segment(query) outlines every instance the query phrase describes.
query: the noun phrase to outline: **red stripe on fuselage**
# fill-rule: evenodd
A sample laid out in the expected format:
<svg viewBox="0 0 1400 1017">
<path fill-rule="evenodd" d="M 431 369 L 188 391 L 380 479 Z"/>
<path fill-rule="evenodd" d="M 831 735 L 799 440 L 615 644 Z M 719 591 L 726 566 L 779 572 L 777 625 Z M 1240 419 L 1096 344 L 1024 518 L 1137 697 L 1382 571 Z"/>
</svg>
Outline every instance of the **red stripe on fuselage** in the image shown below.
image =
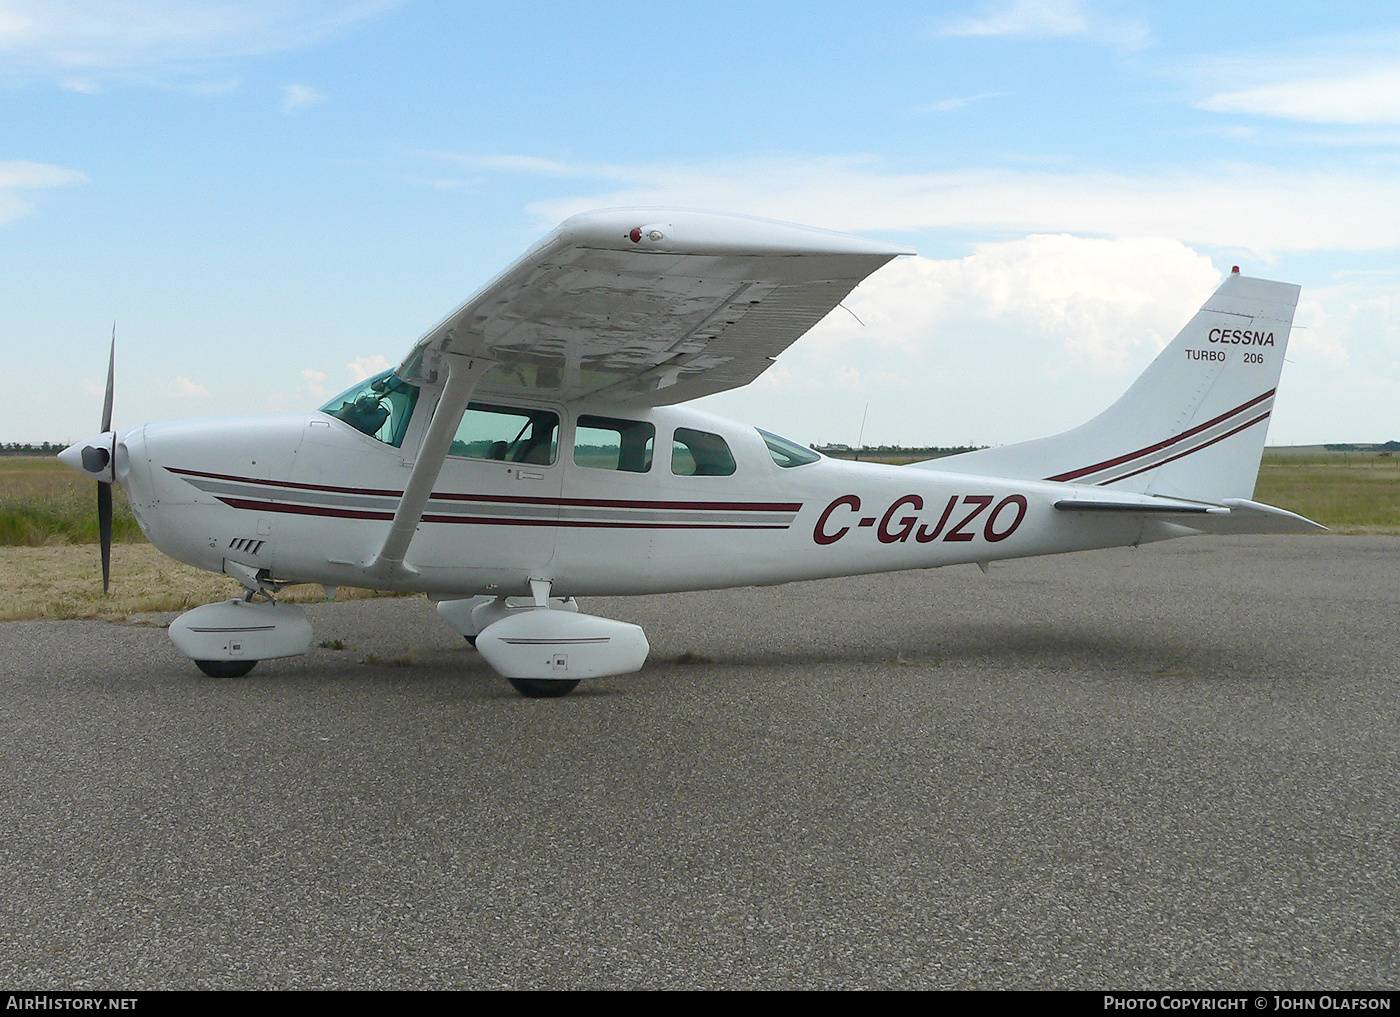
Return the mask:
<svg viewBox="0 0 1400 1017">
<path fill-rule="evenodd" d="M 432 500 L 570 507 L 581 507 L 774 512 L 799 512 L 803 503 L 766 503 L 711 501 L 630 500 L 620 499 L 556 498 L 525 496 L 483 495 L 445 492 L 431 494 Z M 401 498 L 403 490 L 355 488 L 271 480 L 219 474 L 166 466 L 166 471 L 179 475 L 300 491 Z M 379 518 L 373 514 L 365 518 Z"/>
<path fill-rule="evenodd" d="M 679 529 L 734 530 L 784 530 L 790 528 L 788 524 L 655 523 L 640 521 L 595 521 L 556 519 L 533 519 L 498 517 L 470 517 L 429 514 L 425 513 L 420 521 L 435 523 L 523 526 L 553 526 L 578 528 Z M 237 509 L 330 517 L 391 521 L 394 513 L 378 511 L 347 509 L 290 503 L 268 502 L 221 496 L 216 496 L 217 500 Z"/>
</svg>

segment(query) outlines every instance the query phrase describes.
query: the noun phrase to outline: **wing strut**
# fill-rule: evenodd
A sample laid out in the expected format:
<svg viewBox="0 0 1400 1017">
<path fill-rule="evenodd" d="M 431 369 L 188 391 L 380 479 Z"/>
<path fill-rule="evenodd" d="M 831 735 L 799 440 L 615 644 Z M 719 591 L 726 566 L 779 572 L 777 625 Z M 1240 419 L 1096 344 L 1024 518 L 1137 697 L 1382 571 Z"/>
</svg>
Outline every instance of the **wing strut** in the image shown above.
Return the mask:
<svg viewBox="0 0 1400 1017">
<path fill-rule="evenodd" d="M 405 556 L 439 475 L 457 428 L 474 390 L 482 375 L 496 364 L 488 359 L 444 352 L 441 361 L 447 372 L 447 380 L 414 463 L 413 469 L 381 550 L 363 568 L 375 578 L 383 580 L 401 578 L 415 574 L 415 570 L 405 564 Z"/>
</svg>

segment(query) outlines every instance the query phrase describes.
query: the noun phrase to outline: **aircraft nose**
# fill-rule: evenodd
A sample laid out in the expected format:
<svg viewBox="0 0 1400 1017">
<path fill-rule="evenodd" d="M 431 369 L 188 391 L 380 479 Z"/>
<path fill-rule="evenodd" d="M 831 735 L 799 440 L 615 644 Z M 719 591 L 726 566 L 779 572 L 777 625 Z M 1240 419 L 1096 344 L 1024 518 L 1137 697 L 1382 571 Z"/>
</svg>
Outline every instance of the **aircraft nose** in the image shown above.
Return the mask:
<svg viewBox="0 0 1400 1017">
<path fill-rule="evenodd" d="M 65 465 L 88 478 L 107 483 L 114 482 L 113 456 L 116 436 L 114 432 L 109 431 L 102 434 L 75 444 L 61 452 L 58 457 Z"/>
</svg>

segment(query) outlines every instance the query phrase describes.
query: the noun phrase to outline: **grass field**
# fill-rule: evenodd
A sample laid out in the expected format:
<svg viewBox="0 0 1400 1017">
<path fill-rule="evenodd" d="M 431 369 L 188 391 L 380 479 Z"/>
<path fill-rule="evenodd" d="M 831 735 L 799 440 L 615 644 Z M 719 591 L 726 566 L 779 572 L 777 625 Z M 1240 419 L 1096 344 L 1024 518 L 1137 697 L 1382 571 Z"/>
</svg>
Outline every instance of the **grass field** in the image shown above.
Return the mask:
<svg viewBox="0 0 1400 1017">
<path fill-rule="evenodd" d="M 79 476 L 52 457 L 0 456 L 0 546 L 40 546 L 69 543 L 95 543 L 99 539 L 96 505 L 96 484 Z M 120 542 L 144 540 L 120 486 L 113 485 L 113 538 Z"/>
<path fill-rule="evenodd" d="M 95 483 L 79 476 L 53 457 L 0 456 L 0 621 L 34 618 L 95 618 L 125 619 L 135 614 L 176 611 L 240 595 L 243 589 L 233 580 L 176 562 L 145 541 L 119 485 L 113 487 L 114 523 L 111 591 L 102 594 Z M 320 586 L 288 588 L 278 599 L 312 603 L 326 599 Z M 385 595 L 375 591 L 343 589 L 337 595 L 344 600 Z"/>
<path fill-rule="evenodd" d="M 41 617 L 123 617 L 146 612 L 174 611 L 239 594 L 234 581 L 171 561 L 144 540 L 119 487 L 114 489 L 114 530 L 112 595 L 102 596 L 98 553 L 95 484 L 78 476 L 51 457 L 0 457 L 0 621 Z M 1400 534 L 1400 457 L 1334 453 L 1312 456 L 1264 456 L 1254 499 L 1300 513 L 1342 533 Z M 324 599 L 320 586 L 286 590 L 284 598 L 303 602 Z M 372 591 L 344 590 L 342 597 L 376 596 Z M 898 456 L 888 461 L 898 463 L 910 461 Z"/>
<path fill-rule="evenodd" d="M 1289 509 L 1343 533 L 1379 533 L 1400 534 L 1400 456 L 1363 455 L 1356 453 L 1334 453 L 1315 456 L 1264 456 L 1256 486 L 1254 500 Z"/>
</svg>

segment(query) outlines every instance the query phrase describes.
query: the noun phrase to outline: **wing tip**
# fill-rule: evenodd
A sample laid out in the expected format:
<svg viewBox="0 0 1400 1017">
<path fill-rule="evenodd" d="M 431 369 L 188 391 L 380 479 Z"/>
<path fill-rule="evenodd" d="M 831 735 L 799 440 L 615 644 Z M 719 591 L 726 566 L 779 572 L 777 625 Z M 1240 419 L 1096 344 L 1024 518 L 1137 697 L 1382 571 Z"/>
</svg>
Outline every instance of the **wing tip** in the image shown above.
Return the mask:
<svg viewBox="0 0 1400 1017">
<path fill-rule="evenodd" d="M 688 208 L 640 206 L 599 209 L 577 214 L 565 220 L 555 231 L 554 238 L 563 245 L 630 251 L 638 250 L 670 254 L 838 255 L 882 257 L 886 260 L 918 253 L 909 247 L 835 231 L 749 215 Z"/>
</svg>

